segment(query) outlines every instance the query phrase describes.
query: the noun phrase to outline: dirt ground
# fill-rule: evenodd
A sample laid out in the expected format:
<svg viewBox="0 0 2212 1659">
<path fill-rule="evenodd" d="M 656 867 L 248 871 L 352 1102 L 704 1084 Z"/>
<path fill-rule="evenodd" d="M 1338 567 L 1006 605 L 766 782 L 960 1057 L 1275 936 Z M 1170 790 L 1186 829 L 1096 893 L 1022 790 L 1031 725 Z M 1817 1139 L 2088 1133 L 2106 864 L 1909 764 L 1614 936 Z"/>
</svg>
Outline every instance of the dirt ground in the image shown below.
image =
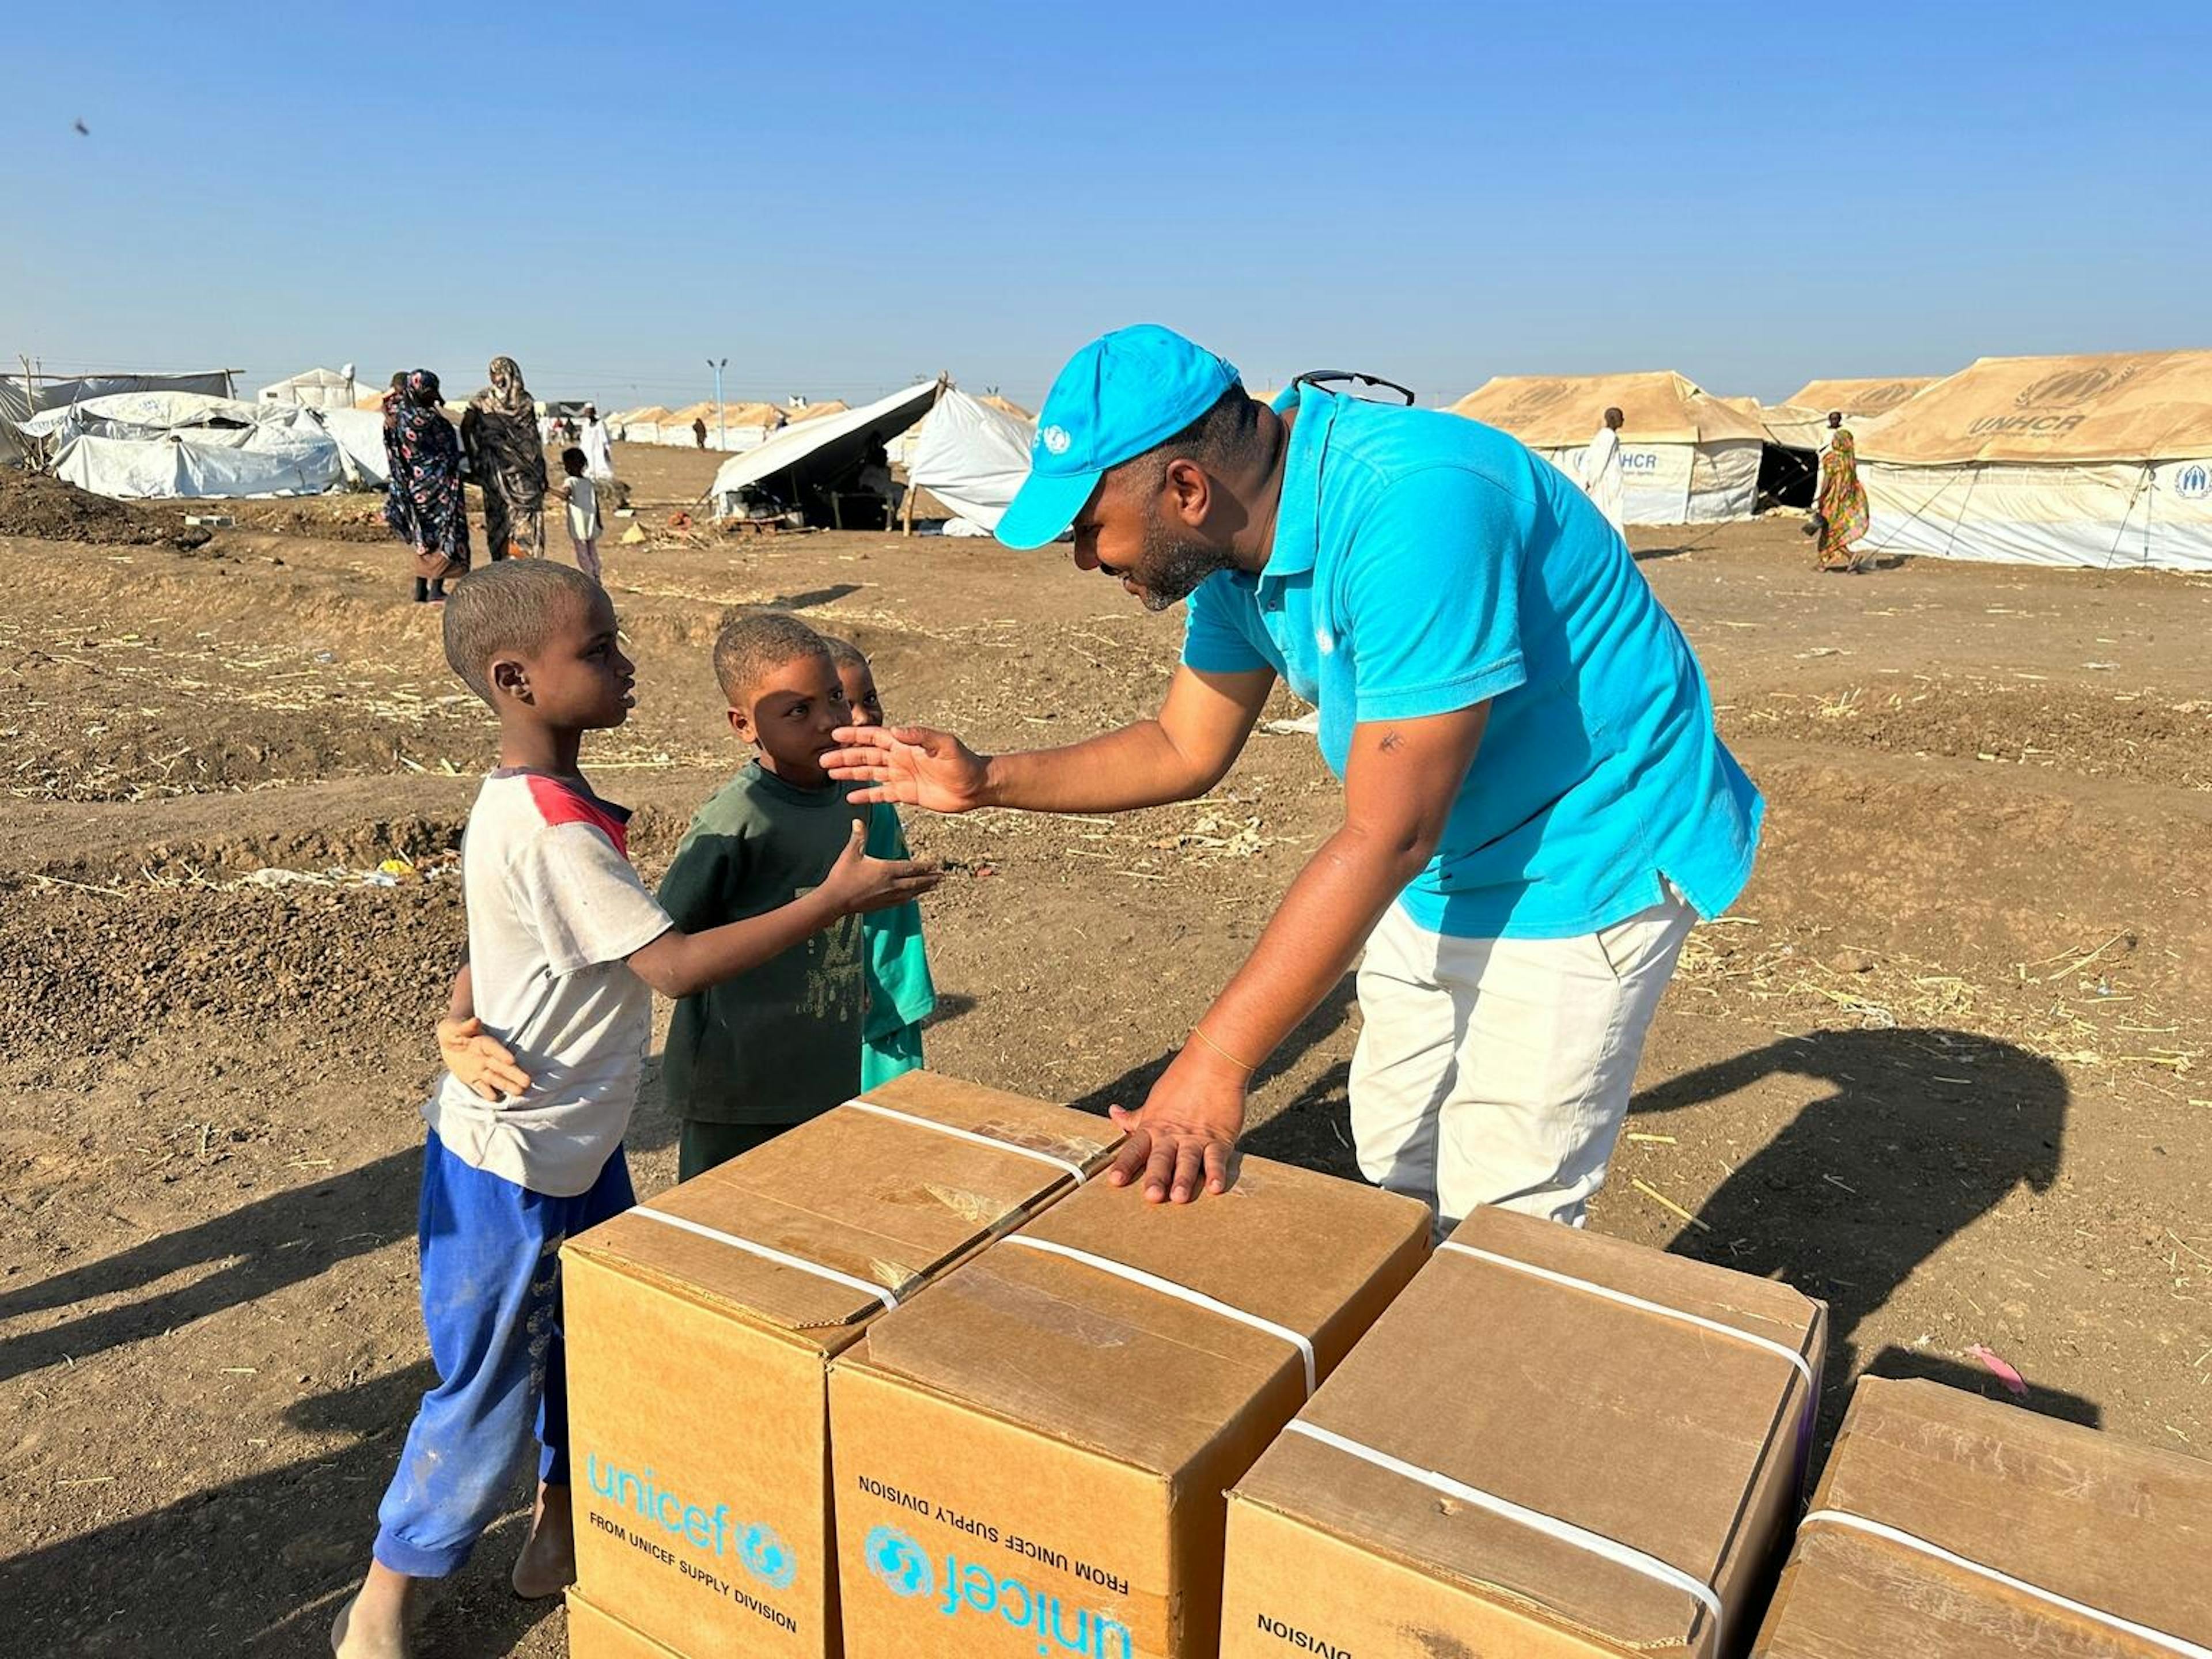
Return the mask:
<svg viewBox="0 0 2212 1659">
<path fill-rule="evenodd" d="M 378 1498 L 428 1367 L 414 1298 L 413 1205 L 433 1021 L 464 933 L 450 858 L 491 728 L 442 666 L 434 611 L 407 605 L 404 563 L 363 498 L 240 505 L 236 526 L 180 550 L 167 512 L 20 518 L 0 494 L 10 599 L 0 617 L 0 1626 L 11 1655 L 308 1654 L 362 1565 Z M 1698 931 L 1647 1049 L 1633 1115 L 1595 1226 L 1797 1284 L 1834 1312 L 1823 1436 L 1858 1372 L 1927 1375 L 2001 1395 L 1969 1350 L 1985 1344 L 2026 1375 L 2028 1406 L 2176 1451 L 2212 1451 L 2212 1224 L 2203 1194 L 2212 1139 L 2212 580 L 1911 562 L 1860 578 L 1815 575 L 1790 522 L 1636 534 L 1642 568 L 1700 651 L 1733 743 L 1771 805 L 1759 872 L 1735 915 Z M 623 451 L 646 541 L 605 546 L 606 571 L 641 669 L 636 716 L 586 754 L 600 788 L 641 808 L 633 848 L 655 878 L 695 805 L 735 763 L 707 662 L 709 640 L 734 606 L 788 607 L 872 652 L 893 718 L 951 726 L 987 749 L 1067 740 L 1149 708 L 1178 633 L 1054 552 L 1016 556 L 989 543 L 824 533 L 732 543 L 668 523 L 712 471 L 713 456 Z M 954 864 L 927 923 L 945 1010 L 927 1043 L 939 1070 L 1093 1108 L 1139 1099 L 1338 809 L 1310 738 L 1263 736 L 1208 799 L 1113 821 L 992 815 L 912 823 L 917 847 Z M 1347 984 L 1266 1070 L 1250 1149 L 1351 1174 L 1344 1083 L 1358 1020 Z M 449 1589 L 426 1638 L 436 1656 L 561 1655 L 564 1615 L 506 1593 L 519 1510 Z M 672 1179 L 672 1129 L 652 1085 L 631 1145 L 643 1188 Z"/>
</svg>

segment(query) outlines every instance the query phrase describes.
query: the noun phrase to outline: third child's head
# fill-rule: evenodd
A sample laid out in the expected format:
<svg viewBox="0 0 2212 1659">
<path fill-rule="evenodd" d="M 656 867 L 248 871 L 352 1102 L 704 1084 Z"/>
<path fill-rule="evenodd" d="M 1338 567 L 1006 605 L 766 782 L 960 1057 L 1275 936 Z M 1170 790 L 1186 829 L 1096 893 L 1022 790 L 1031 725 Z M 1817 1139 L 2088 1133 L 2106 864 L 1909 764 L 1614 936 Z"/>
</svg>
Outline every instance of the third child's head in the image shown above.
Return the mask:
<svg viewBox="0 0 2212 1659">
<path fill-rule="evenodd" d="M 714 665 L 728 705 L 730 726 L 739 739 L 755 746 L 762 768 L 799 788 L 830 787 L 821 757 L 837 747 L 833 733 L 852 721 L 837 668 L 824 640 L 799 619 L 778 612 L 738 617 L 725 625 L 716 641 Z"/>
<path fill-rule="evenodd" d="M 562 465 L 566 475 L 571 477 L 581 477 L 585 474 L 586 465 L 586 458 L 580 447 L 570 447 L 563 449 L 561 457 Z"/>
<path fill-rule="evenodd" d="M 853 643 L 837 637 L 823 636 L 838 674 L 850 714 L 850 723 L 856 726 L 880 726 L 885 719 L 869 659 Z"/>
</svg>

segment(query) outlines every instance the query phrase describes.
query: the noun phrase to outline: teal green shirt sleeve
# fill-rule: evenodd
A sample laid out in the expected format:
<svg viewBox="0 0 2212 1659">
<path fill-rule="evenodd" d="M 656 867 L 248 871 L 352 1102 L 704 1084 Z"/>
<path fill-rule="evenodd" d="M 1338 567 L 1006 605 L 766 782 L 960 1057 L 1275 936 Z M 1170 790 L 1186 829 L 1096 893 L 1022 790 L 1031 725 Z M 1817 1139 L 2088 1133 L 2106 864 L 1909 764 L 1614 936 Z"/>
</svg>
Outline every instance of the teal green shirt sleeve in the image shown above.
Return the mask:
<svg viewBox="0 0 2212 1659">
<path fill-rule="evenodd" d="M 870 1039 L 877 1039 L 927 1018 L 935 1010 L 936 998 L 924 942 L 920 904 L 909 903 L 867 914 L 863 919 L 869 1003 L 865 1031 Z M 902 860 L 911 857 L 896 809 L 886 802 L 872 806 L 865 850 L 872 857 Z"/>
</svg>

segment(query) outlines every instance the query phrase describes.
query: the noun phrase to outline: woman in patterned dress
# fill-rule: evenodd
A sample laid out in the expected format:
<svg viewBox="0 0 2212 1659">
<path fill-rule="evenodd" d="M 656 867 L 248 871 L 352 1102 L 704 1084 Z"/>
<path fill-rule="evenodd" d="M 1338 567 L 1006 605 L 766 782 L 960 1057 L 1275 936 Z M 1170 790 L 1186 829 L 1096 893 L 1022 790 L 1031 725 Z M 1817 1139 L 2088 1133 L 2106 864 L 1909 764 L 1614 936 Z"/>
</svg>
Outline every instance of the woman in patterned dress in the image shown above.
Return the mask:
<svg viewBox="0 0 2212 1659">
<path fill-rule="evenodd" d="M 1817 568 L 1823 570 L 1861 571 L 1862 562 L 1850 549 L 1870 527 L 1867 493 L 1856 473 L 1855 441 L 1850 430 L 1838 428 L 1824 459 L 1822 477 L 1816 509 L 1820 519 Z"/>
<path fill-rule="evenodd" d="M 415 600 L 419 603 L 444 600 L 446 578 L 465 572 L 471 563 L 459 438 L 441 410 L 439 378 L 428 370 L 416 370 L 405 376 L 404 392 L 386 398 L 386 448 L 391 467 L 386 519 L 396 535 L 414 547 L 416 556 Z"/>
</svg>

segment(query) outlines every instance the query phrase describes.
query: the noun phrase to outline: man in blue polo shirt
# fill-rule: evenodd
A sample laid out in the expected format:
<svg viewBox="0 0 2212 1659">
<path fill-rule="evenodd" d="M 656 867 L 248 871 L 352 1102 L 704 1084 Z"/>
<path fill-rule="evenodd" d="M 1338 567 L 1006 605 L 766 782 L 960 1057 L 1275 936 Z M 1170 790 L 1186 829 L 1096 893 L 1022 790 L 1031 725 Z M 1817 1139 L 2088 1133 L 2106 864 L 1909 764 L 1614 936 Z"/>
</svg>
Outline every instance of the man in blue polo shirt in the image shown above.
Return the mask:
<svg viewBox="0 0 2212 1659">
<path fill-rule="evenodd" d="M 1729 906 L 1750 875 L 1763 803 L 1717 735 L 1708 690 L 1688 646 L 1596 507 L 1571 480 L 1505 434 L 1452 415 L 1359 401 L 1304 384 L 1271 409 L 1247 397 L 1231 365 L 1168 330 L 1140 325 L 1094 341 L 1064 368 L 1042 409 L 1030 476 L 998 529 L 1009 546 L 1035 548 L 1073 531 L 1076 564 L 1114 576 L 1152 610 L 1190 601 L 1184 655 L 1157 717 L 1060 750 L 980 757 L 942 732 L 850 729 L 830 773 L 872 786 L 854 795 L 954 812 L 987 805 L 1072 813 L 1131 810 L 1203 794 L 1234 763 L 1279 676 L 1319 708 L 1322 754 L 1345 784 L 1345 817 L 1294 880 L 1260 941 L 1137 1112 L 1115 1111 L 1129 1136 L 1113 1176 L 1178 1202 L 1227 1187 L 1251 1073 L 1358 957 L 1363 1027 L 1349 1086 L 1358 1159 L 1370 1180 L 1432 1202 L 1447 1224 L 1486 1203 L 1579 1224 L 1616 1144 L 1644 1036 L 1692 923 Z"/>
</svg>

